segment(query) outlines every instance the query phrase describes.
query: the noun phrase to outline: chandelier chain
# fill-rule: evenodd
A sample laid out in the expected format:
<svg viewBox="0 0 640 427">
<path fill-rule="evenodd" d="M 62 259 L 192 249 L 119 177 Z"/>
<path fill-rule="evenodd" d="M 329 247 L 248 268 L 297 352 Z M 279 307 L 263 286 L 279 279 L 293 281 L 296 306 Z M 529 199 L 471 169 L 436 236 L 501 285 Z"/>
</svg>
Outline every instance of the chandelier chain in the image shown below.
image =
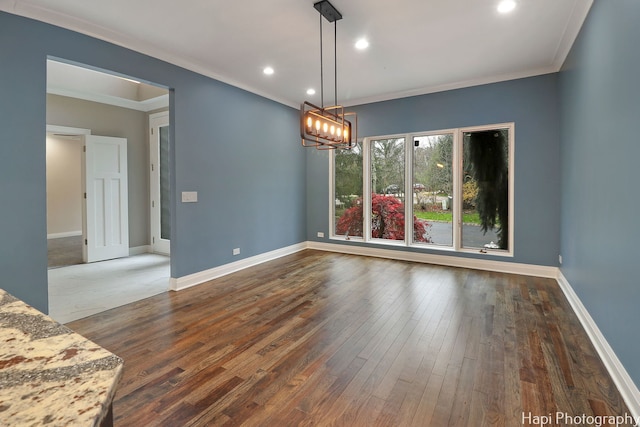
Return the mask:
<svg viewBox="0 0 640 427">
<path fill-rule="evenodd" d="M 319 14 L 320 22 L 319 20 L 320 28 L 320 60 L 321 88 L 320 92 L 321 98 L 321 108 L 324 108 L 324 93 L 323 62 L 323 31 L 322 14 Z"/>
<path fill-rule="evenodd" d="M 334 105 L 338 105 L 337 96 L 337 21 L 338 20 L 334 21 Z"/>
</svg>

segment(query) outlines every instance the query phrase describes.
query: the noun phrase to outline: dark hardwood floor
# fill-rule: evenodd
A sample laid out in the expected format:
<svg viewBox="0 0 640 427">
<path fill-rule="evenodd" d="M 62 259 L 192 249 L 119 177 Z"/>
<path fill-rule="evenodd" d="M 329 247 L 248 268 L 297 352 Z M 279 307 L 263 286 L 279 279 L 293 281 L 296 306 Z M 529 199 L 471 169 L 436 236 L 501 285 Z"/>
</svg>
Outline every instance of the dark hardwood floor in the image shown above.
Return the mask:
<svg viewBox="0 0 640 427">
<path fill-rule="evenodd" d="M 629 412 L 555 280 L 305 250 L 183 291 L 163 294 L 68 324 L 68 326 L 125 359 L 125 371 L 114 402 L 115 426 L 150 426 L 253 425 L 276 426 L 319 425 L 370 426 L 523 426 L 523 413 L 538 417 L 558 412 L 574 415 L 621 415 Z"/>
</svg>

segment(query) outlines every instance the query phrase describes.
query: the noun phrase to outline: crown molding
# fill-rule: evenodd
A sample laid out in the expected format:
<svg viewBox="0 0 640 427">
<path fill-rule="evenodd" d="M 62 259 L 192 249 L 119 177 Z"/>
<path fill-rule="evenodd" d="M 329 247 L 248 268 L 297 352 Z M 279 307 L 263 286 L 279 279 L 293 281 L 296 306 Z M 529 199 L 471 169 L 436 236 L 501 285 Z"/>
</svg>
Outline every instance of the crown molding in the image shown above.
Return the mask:
<svg viewBox="0 0 640 427">
<path fill-rule="evenodd" d="M 366 104 L 386 101 L 447 91 L 497 83 L 554 73 L 560 71 L 560 66 L 551 65 L 535 69 L 510 73 L 493 76 L 461 81 L 453 83 L 441 85 L 432 85 L 400 92 L 389 93 L 368 97 L 345 100 L 343 103 L 345 107 L 351 107 Z"/>
<path fill-rule="evenodd" d="M 0 10 L 9 13 L 49 24 L 80 33 L 160 60 L 221 82 L 296 109 L 300 108 L 299 104 L 291 102 L 279 97 L 273 96 L 255 88 L 223 75 L 218 72 L 198 63 L 170 53 L 159 47 L 102 26 L 91 23 L 75 17 L 30 4 L 15 0 L 0 0 Z"/>
<path fill-rule="evenodd" d="M 553 62 L 553 66 L 559 71 L 563 65 L 580 31 L 593 4 L 593 0 L 575 0 L 571 16 L 564 30 L 562 37 L 557 46 Z"/>
<path fill-rule="evenodd" d="M 169 106 L 169 96 L 168 94 L 147 100 L 141 101 L 136 101 L 104 94 L 77 91 L 53 86 L 47 86 L 47 93 L 62 96 L 80 99 L 135 110 L 145 112 L 151 111 Z"/>
</svg>

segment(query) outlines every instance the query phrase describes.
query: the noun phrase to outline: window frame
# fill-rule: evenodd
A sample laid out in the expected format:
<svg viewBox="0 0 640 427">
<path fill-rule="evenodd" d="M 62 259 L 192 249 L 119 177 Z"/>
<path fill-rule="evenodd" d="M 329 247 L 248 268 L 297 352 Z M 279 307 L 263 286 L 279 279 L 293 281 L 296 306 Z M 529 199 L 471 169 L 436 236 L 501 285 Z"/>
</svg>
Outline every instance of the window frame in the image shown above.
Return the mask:
<svg viewBox="0 0 640 427">
<path fill-rule="evenodd" d="M 363 222 L 363 237 L 364 241 L 382 245 L 399 246 L 407 246 L 408 244 L 406 229 L 407 229 L 406 212 L 407 205 L 406 200 L 406 194 L 407 178 L 406 180 L 407 160 L 407 134 L 398 134 L 394 135 L 387 135 L 379 137 L 370 137 L 364 138 L 362 143 L 363 161 Z M 405 201 L 404 205 L 405 211 L 405 236 L 404 240 L 392 240 L 372 237 L 372 229 L 371 225 L 372 215 L 372 206 L 371 169 L 372 168 L 371 141 L 389 140 L 391 139 L 404 139 L 404 169 Z"/>
<path fill-rule="evenodd" d="M 363 236 L 357 236 L 353 235 L 345 236 L 336 234 L 336 224 L 337 226 L 335 215 L 336 200 L 335 185 L 335 156 L 337 149 L 330 150 L 329 163 L 329 239 L 348 241 L 351 240 L 364 241 L 364 238 L 366 231 L 363 217 Z M 359 144 L 362 152 L 362 163 L 363 195 L 361 196 L 364 210 L 366 190 L 364 186 L 364 171 L 366 167 L 365 162 L 365 157 L 363 152 L 364 148 L 363 140 L 359 139 L 356 144 Z"/>
<path fill-rule="evenodd" d="M 329 155 L 329 217 L 330 239 L 345 241 L 353 240 L 380 246 L 388 246 L 427 249 L 442 252 L 485 254 L 495 256 L 514 257 L 515 193 L 515 122 L 510 122 L 418 132 L 412 132 L 371 136 L 358 140 L 361 144 L 363 172 L 363 237 L 335 235 L 335 150 Z M 471 248 L 462 246 L 462 203 L 463 139 L 464 133 L 490 130 L 506 129 L 508 133 L 508 249 Z M 413 143 L 415 137 L 432 136 L 452 133 L 453 139 L 452 167 L 453 171 L 452 246 L 413 241 L 413 166 Z M 404 160 L 405 164 L 404 177 L 405 240 L 397 240 L 375 239 L 371 237 L 371 169 L 372 165 L 371 152 L 371 141 L 404 138 Z"/>
<path fill-rule="evenodd" d="M 424 132 L 419 132 L 408 134 L 411 139 L 411 153 L 408 153 L 407 160 L 409 165 L 407 175 L 411 180 L 411 186 L 413 186 L 414 164 L 413 154 L 414 152 L 413 148 L 414 137 L 437 136 L 447 134 L 451 134 L 453 139 L 452 150 L 452 170 L 453 198 L 457 201 L 457 194 L 462 195 L 461 190 L 459 194 L 456 189 L 456 185 L 459 184 L 459 180 L 456 180 L 456 171 L 457 157 L 460 153 L 456 148 L 458 137 L 458 127 L 452 129 L 448 129 Z M 452 246 L 431 243 L 413 242 L 413 221 L 405 222 L 405 236 L 411 235 L 410 247 L 431 248 L 436 248 L 440 250 L 449 251 L 456 250 L 456 242 L 460 233 L 456 225 L 459 222 L 456 217 L 455 206 L 459 204 L 454 202 L 452 210 Z M 405 218 L 413 218 L 414 214 L 414 206 L 412 202 L 411 204 L 405 207 L 407 213 Z"/>
</svg>

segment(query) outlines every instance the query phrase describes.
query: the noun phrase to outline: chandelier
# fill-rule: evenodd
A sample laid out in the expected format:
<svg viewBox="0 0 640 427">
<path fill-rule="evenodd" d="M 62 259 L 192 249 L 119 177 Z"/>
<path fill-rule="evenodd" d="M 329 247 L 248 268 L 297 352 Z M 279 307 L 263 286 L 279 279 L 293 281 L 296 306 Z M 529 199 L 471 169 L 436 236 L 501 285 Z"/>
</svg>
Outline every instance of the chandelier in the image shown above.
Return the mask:
<svg viewBox="0 0 640 427">
<path fill-rule="evenodd" d="M 319 12 L 320 22 L 320 53 L 321 107 L 306 101 L 301 104 L 300 113 L 300 132 L 303 147 L 314 147 L 318 149 L 350 149 L 357 140 L 357 114 L 352 112 L 345 112 L 342 106 L 337 104 L 337 21 L 343 17 L 328 0 L 323 0 L 314 4 L 314 8 Z M 322 22 L 323 17 L 334 24 L 334 71 L 335 75 L 334 82 L 334 99 L 335 105 L 324 107 L 323 51 Z"/>
</svg>

